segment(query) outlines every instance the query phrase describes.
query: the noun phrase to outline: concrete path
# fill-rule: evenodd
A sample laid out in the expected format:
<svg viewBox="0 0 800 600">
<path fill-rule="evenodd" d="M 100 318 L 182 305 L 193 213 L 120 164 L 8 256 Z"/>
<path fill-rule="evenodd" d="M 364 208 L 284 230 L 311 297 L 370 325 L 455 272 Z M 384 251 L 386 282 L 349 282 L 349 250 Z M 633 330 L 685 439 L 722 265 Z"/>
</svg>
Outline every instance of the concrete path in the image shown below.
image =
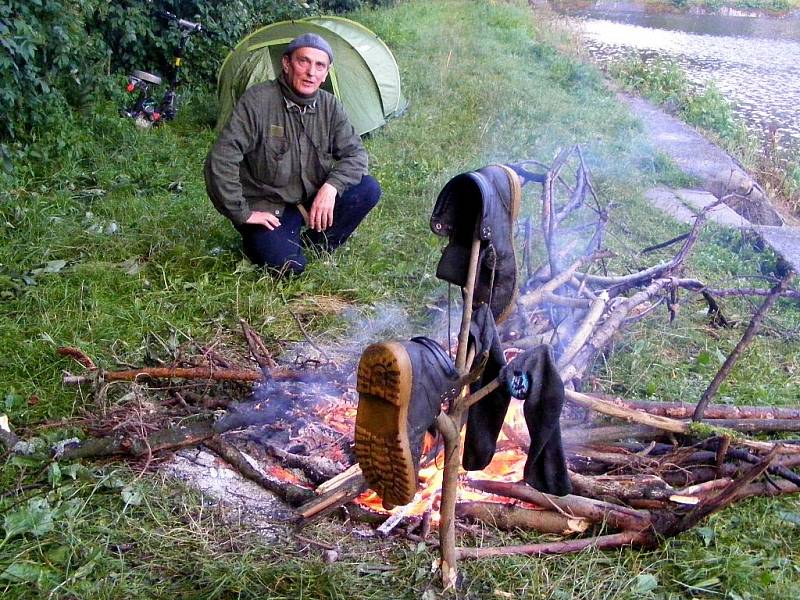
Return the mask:
<svg viewBox="0 0 800 600">
<path fill-rule="evenodd" d="M 657 188 L 648 191 L 645 195 L 657 207 L 680 222 L 691 222 L 699 211 L 725 196 L 725 203 L 710 210 L 709 218 L 722 226 L 751 229 L 800 273 L 800 227 L 787 225 L 783 217 L 776 211 L 763 191 L 748 173 L 726 152 L 699 134 L 696 130 L 642 99 L 622 94 L 621 98 L 643 122 L 645 132 L 655 147 L 674 161 L 685 173 L 700 180 L 702 189 L 698 190 Z"/>
</svg>

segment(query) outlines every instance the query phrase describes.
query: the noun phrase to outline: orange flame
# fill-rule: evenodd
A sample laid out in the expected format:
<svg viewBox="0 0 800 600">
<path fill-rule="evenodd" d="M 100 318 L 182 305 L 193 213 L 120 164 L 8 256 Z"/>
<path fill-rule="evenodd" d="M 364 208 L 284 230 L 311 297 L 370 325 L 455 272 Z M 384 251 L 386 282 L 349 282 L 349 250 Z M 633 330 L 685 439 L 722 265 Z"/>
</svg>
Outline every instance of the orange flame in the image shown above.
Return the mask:
<svg viewBox="0 0 800 600">
<path fill-rule="evenodd" d="M 510 482 L 518 481 L 522 479 L 529 437 L 522 410 L 522 403 L 514 400 L 509 407 L 498 442 L 499 449 L 488 466 L 478 474 L 478 478 Z M 443 476 L 444 454 L 442 449 L 434 458 L 422 464 L 419 473 L 419 489 L 414 499 L 409 505 L 396 507 L 390 511 L 383 510 L 381 498 L 373 491 L 368 489 L 355 500 L 365 507 L 377 512 L 393 514 L 402 513 L 407 516 L 418 516 L 433 508 L 432 521 L 438 523 L 438 512 Z M 357 408 L 343 402 L 318 413 L 330 426 L 339 429 L 332 424 L 346 422 L 351 432 Z M 458 501 L 483 500 L 509 501 L 492 495 L 460 486 L 458 492 Z M 437 437 L 426 434 L 423 443 L 422 457 L 430 455 L 438 442 Z M 510 361 L 519 351 L 515 349 L 507 349 L 505 358 Z M 462 470 L 459 474 L 460 479 L 470 479 L 472 475 Z"/>
</svg>

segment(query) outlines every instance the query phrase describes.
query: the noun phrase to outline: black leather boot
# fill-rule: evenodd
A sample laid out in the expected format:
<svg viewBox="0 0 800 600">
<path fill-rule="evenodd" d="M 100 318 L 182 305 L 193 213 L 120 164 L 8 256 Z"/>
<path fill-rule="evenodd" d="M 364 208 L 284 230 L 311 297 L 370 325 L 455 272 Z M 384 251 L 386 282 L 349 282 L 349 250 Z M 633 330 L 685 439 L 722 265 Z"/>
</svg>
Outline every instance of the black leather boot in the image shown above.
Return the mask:
<svg viewBox="0 0 800 600">
<path fill-rule="evenodd" d="M 428 338 L 416 337 L 407 342 L 383 342 L 370 345 L 362 354 L 357 371 L 357 389 L 359 396 L 355 430 L 355 453 L 367 483 L 382 498 L 384 507 L 388 509 L 411 502 L 417 492 L 419 463 L 425 433 L 433 424 L 441 409 L 442 399 L 445 394 L 453 394 L 459 378 L 451 359 L 436 342 Z"/>
<path fill-rule="evenodd" d="M 481 241 L 478 274 L 474 296 L 473 307 L 489 302 L 496 324 L 501 322 L 513 311 L 513 302 L 517 291 L 516 260 L 513 242 L 513 231 L 519 208 L 521 193 L 520 177 L 510 168 L 503 165 L 491 165 L 476 171 L 460 174 L 449 181 L 439 194 L 431 218 L 431 229 L 435 234 L 448 237 L 449 241 L 437 266 L 437 277 L 463 288 L 466 284 L 472 240 L 476 237 Z"/>
</svg>

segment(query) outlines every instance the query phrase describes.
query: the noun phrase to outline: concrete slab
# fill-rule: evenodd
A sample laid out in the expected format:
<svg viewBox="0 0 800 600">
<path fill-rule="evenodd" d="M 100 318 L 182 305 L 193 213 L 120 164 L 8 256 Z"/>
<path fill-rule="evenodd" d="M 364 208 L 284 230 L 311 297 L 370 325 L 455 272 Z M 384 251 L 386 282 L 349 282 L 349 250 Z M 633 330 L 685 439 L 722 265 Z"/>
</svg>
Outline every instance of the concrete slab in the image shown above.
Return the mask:
<svg viewBox="0 0 800 600">
<path fill-rule="evenodd" d="M 751 226 L 749 221 L 738 214 L 725 204 L 720 204 L 709 210 L 708 219 L 724 226 L 738 228 Z M 679 199 L 689 206 L 699 212 L 717 202 L 717 198 L 708 192 L 700 190 L 678 189 L 675 192 Z"/>
<path fill-rule="evenodd" d="M 754 225 L 723 204 L 709 210 L 709 219 L 723 226 L 738 229 L 747 229 L 753 231 L 769 246 L 786 260 L 796 272 L 800 273 L 800 227 L 787 226 L 768 226 Z M 652 205 L 679 222 L 687 224 L 692 223 L 697 213 L 717 200 L 711 193 L 698 190 L 679 189 L 677 190 L 664 187 L 658 187 L 645 191 L 645 197 Z"/>
<path fill-rule="evenodd" d="M 792 267 L 795 272 L 800 273 L 800 227 L 793 227 L 789 226 L 777 227 L 757 226 L 755 229 L 764 241 L 786 260 Z"/>
<path fill-rule="evenodd" d="M 693 222 L 695 218 L 695 213 L 686 206 L 672 189 L 661 187 L 645 191 L 645 196 L 651 204 L 679 222 L 688 224 Z"/>
<path fill-rule="evenodd" d="M 773 207 L 764 191 L 743 167 L 724 150 L 711 142 L 690 126 L 643 99 L 626 94 L 619 94 L 620 99 L 628 104 L 634 114 L 640 118 L 645 132 L 656 148 L 671 158 L 683 172 L 698 179 L 702 188 L 713 193 L 718 198 L 724 197 L 731 208 L 750 222 L 768 226 L 778 226 L 783 224 L 783 219 Z"/>
</svg>

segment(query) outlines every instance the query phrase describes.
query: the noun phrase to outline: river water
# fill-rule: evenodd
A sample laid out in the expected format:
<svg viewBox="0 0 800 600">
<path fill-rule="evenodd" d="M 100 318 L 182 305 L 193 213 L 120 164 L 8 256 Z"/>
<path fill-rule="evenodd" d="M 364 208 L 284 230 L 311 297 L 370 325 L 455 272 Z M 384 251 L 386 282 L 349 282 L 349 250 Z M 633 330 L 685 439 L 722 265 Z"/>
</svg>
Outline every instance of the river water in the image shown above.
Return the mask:
<svg viewBox="0 0 800 600">
<path fill-rule="evenodd" d="M 779 145 L 792 151 L 796 159 L 800 153 L 800 17 L 777 18 L 750 16 L 648 13 L 643 5 L 635 3 L 613 3 L 601 1 L 580 9 L 560 2 L 555 8 L 576 18 L 583 40 L 593 59 L 600 63 L 638 56 L 646 61 L 665 59 L 678 63 L 693 85 L 707 85 L 711 81 L 732 105 L 735 114 L 742 119 L 753 133 L 763 138 L 770 128 L 777 132 Z"/>
</svg>

